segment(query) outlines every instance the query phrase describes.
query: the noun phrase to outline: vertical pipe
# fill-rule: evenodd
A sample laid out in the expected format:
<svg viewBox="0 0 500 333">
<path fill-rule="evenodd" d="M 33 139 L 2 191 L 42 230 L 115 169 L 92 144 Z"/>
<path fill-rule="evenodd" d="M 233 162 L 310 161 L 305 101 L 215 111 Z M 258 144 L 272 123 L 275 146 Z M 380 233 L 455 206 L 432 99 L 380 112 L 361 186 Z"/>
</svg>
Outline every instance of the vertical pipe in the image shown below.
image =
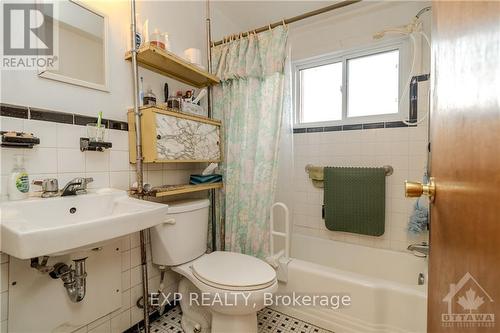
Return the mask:
<svg viewBox="0 0 500 333">
<path fill-rule="evenodd" d="M 216 192 L 214 188 L 210 192 L 210 196 L 211 206 L 210 210 L 211 218 L 211 229 L 212 247 L 212 251 L 217 250 L 217 232 L 216 209 Z M 206 0 L 206 36 L 207 58 L 207 68 L 209 73 L 212 73 L 211 41 L 211 29 L 210 6 L 210 0 Z M 207 109 L 208 117 L 211 118 L 213 117 L 212 108 L 212 87 L 208 85 L 207 90 Z"/>
<path fill-rule="evenodd" d="M 141 258 L 142 281 L 143 295 L 144 305 L 143 309 L 144 323 L 145 333 L 150 333 L 149 310 L 149 296 L 148 277 L 147 264 L 146 241 L 145 230 L 141 230 L 140 233 Z"/>
<path fill-rule="evenodd" d="M 143 196 L 143 167 L 142 144 L 141 121 L 141 115 L 139 107 L 139 92 L 138 71 L 137 56 L 136 35 L 137 31 L 136 22 L 136 11 L 135 0 L 131 0 L 131 47 L 133 78 L 133 87 L 134 95 L 133 97 L 134 105 L 136 143 L 136 169 L 137 193 L 141 199 Z M 144 305 L 143 309 L 144 333 L 150 333 L 149 312 L 148 281 L 147 261 L 145 235 L 145 231 L 141 229 L 140 234 L 141 260 L 143 297 Z"/>
<path fill-rule="evenodd" d="M 206 0 L 206 33 L 207 55 L 207 68 L 209 73 L 212 73 L 212 67 L 211 44 L 211 29 L 210 6 L 210 0 Z M 213 114 L 212 113 L 212 90 L 211 86 L 208 86 L 207 103 L 208 118 L 212 118 Z"/>
<path fill-rule="evenodd" d="M 133 88 L 134 94 L 133 98 L 134 104 L 135 126 L 136 140 L 136 170 L 137 192 L 140 197 L 143 193 L 143 163 L 142 146 L 141 115 L 139 107 L 139 85 L 138 70 L 137 57 L 136 36 L 136 15 L 135 0 L 131 0 L 131 30 L 132 48 L 131 52 L 132 58 L 133 82 Z"/>
<path fill-rule="evenodd" d="M 272 258 L 273 257 L 275 253 L 274 252 L 274 208 L 276 204 L 273 204 L 270 209 L 270 239 L 269 254 Z"/>
</svg>

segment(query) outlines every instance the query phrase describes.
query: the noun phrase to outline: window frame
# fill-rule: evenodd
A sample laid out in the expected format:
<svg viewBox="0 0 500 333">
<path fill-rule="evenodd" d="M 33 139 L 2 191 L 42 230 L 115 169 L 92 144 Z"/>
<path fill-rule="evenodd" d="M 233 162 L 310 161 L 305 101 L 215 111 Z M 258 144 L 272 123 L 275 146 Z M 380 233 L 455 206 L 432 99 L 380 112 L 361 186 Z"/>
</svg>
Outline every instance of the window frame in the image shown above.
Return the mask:
<svg viewBox="0 0 500 333">
<path fill-rule="evenodd" d="M 403 110 L 407 110 L 408 103 L 405 98 L 407 95 L 401 96 L 404 89 L 404 80 L 407 80 L 407 74 L 411 65 L 408 60 L 408 38 L 398 38 L 387 42 L 381 42 L 367 46 L 349 49 L 293 62 L 293 88 L 294 110 L 294 128 L 304 128 L 318 126 L 332 126 L 380 122 L 395 121 L 405 119 Z M 350 117 L 347 116 L 348 77 L 347 68 L 347 60 L 393 51 L 399 51 L 399 56 L 398 95 L 404 102 L 399 101 L 397 113 L 362 116 Z M 303 70 L 340 62 L 342 63 L 342 120 L 311 122 L 302 122 L 301 79 L 300 71 Z"/>
</svg>

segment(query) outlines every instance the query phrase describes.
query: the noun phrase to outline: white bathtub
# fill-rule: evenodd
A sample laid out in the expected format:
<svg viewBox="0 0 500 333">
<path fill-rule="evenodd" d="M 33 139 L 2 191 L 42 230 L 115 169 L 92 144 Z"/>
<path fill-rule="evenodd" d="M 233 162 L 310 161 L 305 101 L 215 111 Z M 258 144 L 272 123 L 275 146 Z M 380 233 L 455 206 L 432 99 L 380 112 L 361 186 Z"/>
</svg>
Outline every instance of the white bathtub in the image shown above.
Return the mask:
<svg viewBox="0 0 500 333">
<path fill-rule="evenodd" d="M 427 285 L 418 285 L 418 275 L 423 272 L 427 278 L 427 260 L 405 253 L 373 248 L 313 237 L 298 235 L 293 235 L 292 240 L 292 259 L 288 266 L 288 283 L 280 283 L 279 293 L 289 293 L 293 292 L 321 294 L 349 294 L 351 298 L 351 306 L 335 310 L 323 307 L 292 307 L 276 306 L 277 310 L 299 318 L 337 333 L 348 332 L 391 332 L 426 332 Z"/>
</svg>

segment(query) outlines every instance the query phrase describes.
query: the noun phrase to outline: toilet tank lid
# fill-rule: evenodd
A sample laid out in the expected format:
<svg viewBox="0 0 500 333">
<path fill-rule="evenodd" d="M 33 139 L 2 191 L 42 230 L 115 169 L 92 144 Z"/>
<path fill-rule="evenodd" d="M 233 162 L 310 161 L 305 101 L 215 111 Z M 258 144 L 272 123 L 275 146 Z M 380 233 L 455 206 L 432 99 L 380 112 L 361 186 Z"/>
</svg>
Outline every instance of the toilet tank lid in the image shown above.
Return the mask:
<svg viewBox="0 0 500 333">
<path fill-rule="evenodd" d="M 187 212 L 196 210 L 208 207 L 210 205 L 210 201 L 207 199 L 198 199 L 194 200 L 192 199 L 188 199 L 186 200 L 182 200 L 170 202 L 168 204 L 168 214 L 173 214 Z"/>
</svg>

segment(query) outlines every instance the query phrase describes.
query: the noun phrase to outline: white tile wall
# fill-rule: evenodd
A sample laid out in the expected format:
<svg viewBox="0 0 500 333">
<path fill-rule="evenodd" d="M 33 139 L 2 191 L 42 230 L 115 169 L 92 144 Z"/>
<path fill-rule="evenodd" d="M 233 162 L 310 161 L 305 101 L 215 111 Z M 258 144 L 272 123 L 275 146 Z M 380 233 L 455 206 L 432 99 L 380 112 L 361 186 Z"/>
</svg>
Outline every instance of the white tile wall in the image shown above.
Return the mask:
<svg viewBox="0 0 500 333">
<path fill-rule="evenodd" d="M 14 155 L 21 154 L 25 156 L 25 166 L 32 179 L 57 178 L 61 189 L 70 179 L 81 176 L 93 177 L 95 181 L 88 186 L 91 188 L 110 187 L 126 190 L 135 180 L 135 167 L 128 162 L 128 135 L 127 131 L 109 130 L 108 137 L 114 146 L 104 152 L 80 152 L 79 147 L 79 138 L 86 136 L 85 126 L 71 125 L 6 117 L 0 117 L 0 129 L 32 132 L 41 139 L 41 144 L 32 149 L 0 148 L 0 200 L 7 200 L 7 180 L 13 166 Z M 122 238 L 122 308 L 79 329 L 78 333 L 121 332 L 142 320 L 142 310 L 135 306 L 137 299 L 142 295 L 139 232 Z M 176 163 L 161 165 L 145 165 L 144 181 L 154 185 L 187 183 L 191 174 L 203 168 L 203 164 Z M 0 333 L 7 332 L 8 310 L 8 256 L 0 253 Z M 151 292 L 159 287 L 159 270 L 151 264 L 150 250 L 148 254 L 149 286 Z M 175 291 L 177 287 L 177 275 L 170 271 L 166 274 L 165 287 L 167 291 Z M 40 190 L 36 186 L 32 186 L 32 190 Z M 198 194 L 197 196 L 206 196 L 206 194 Z"/>
<path fill-rule="evenodd" d="M 298 134 L 294 134 L 294 185 L 295 191 L 292 205 L 294 232 L 329 239 L 342 241 L 380 248 L 385 248 L 401 251 L 406 250 L 407 244 L 427 240 L 429 234 L 414 236 L 407 233 L 408 218 L 411 213 L 415 201 L 404 197 L 404 183 L 406 179 L 418 181 L 422 179 L 424 168 L 426 164 L 427 130 L 426 124 L 410 128 L 394 128 Z M 377 237 L 330 231 L 326 228 L 321 215 L 323 200 L 323 190 L 314 188 L 304 169 L 308 163 L 325 166 L 382 166 L 388 164 L 393 166 L 395 172 L 387 178 L 386 205 L 386 225 L 384 235 Z"/>
<path fill-rule="evenodd" d="M 121 189 L 127 189 L 135 180 L 135 167 L 129 163 L 128 142 L 128 135 L 127 131 L 109 130 L 108 137 L 114 147 L 103 152 L 80 152 L 79 147 L 79 138 L 86 135 L 84 126 L 71 125 L 40 121 L 19 119 L 7 117 L 0 117 L 0 129 L 5 130 L 12 130 L 32 132 L 41 140 L 41 144 L 32 149 L 23 149 L 1 148 L 0 153 L 0 170 L 1 178 L 0 199 L 6 199 L 6 182 L 13 166 L 14 155 L 21 154 L 25 156 L 25 167 L 30 175 L 30 179 L 54 177 L 58 178 L 60 187 L 73 178 L 80 176 L 94 177 L 94 182 L 88 186 L 92 188 L 110 186 Z M 172 184 L 179 184 L 188 183 L 189 175 L 202 169 L 204 165 L 184 163 L 176 163 L 174 164 L 156 164 L 146 165 L 144 177 L 145 181 L 153 185 Z M 38 190 L 34 185 L 32 190 Z"/>
</svg>

